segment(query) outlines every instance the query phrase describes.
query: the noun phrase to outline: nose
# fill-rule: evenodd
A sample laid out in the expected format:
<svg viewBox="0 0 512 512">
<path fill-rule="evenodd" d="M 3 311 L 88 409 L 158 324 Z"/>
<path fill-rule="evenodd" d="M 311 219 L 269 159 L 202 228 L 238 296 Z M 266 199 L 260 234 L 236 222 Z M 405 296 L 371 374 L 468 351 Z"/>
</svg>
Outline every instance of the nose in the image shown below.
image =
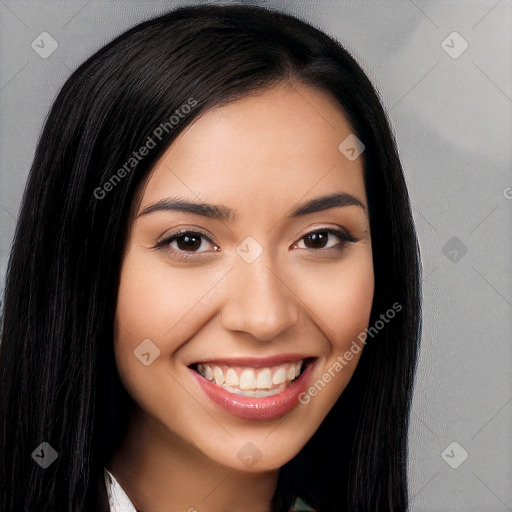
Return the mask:
<svg viewBox="0 0 512 512">
<path fill-rule="evenodd" d="M 266 259 L 262 257 L 249 264 L 241 259 L 236 263 L 235 267 L 229 274 L 229 285 L 226 291 L 227 297 L 221 312 L 222 325 L 225 329 L 235 331 L 244 331 L 260 341 L 271 341 L 288 329 L 298 323 L 300 312 L 300 302 L 275 266 L 271 267 Z"/>
</svg>

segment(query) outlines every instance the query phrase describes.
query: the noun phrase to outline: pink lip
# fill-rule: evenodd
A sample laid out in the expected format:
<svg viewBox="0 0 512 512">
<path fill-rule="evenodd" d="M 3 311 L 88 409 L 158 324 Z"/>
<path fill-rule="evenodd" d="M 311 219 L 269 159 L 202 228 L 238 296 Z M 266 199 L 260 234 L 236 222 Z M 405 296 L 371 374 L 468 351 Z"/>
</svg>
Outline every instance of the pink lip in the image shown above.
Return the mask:
<svg viewBox="0 0 512 512">
<path fill-rule="evenodd" d="M 269 397 L 249 397 L 232 393 L 206 379 L 200 374 L 194 370 L 190 370 L 210 400 L 230 413 L 241 418 L 255 420 L 268 420 L 280 417 L 289 412 L 297 405 L 300 394 L 305 390 L 312 372 L 313 362 L 310 362 L 306 367 L 303 373 L 287 388 L 282 392 Z M 240 364 L 241 359 L 233 360 Z M 289 357 L 286 361 L 293 362 Z"/>
</svg>

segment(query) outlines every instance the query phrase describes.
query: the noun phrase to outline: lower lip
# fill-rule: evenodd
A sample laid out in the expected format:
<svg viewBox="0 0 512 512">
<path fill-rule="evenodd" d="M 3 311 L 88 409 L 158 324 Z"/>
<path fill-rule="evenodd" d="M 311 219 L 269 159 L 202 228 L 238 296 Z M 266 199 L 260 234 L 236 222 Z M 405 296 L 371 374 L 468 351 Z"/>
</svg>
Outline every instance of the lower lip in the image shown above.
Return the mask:
<svg viewBox="0 0 512 512">
<path fill-rule="evenodd" d="M 268 420 L 280 417 L 289 412 L 298 404 L 300 394 L 306 389 L 309 378 L 312 372 L 313 363 L 311 361 L 307 366 L 304 371 L 290 386 L 280 393 L 269 397 L 249 397 L 232 393 L 206 379 L 194 370 L 190 369 L 205 393 L 214 403 L 233 415 L 246 419 L 257 420 Z"/>
</svg>

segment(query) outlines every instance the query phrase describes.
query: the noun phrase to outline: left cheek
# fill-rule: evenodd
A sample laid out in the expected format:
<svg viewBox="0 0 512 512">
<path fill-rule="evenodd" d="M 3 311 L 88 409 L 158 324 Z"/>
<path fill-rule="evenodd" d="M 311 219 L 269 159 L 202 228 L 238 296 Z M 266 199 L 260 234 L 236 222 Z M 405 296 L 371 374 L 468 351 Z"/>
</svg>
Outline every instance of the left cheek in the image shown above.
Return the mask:
<svg viewBox="0 0 512 512">
<path fill-rule="evenodd" d="M 367 327 L 372 307 L 374 288 L 374 278 L 371 260 L 363 259 L 342 265 L 337 269 L 322 276 L 316 276 L 314 285 L 308 288 L 314 292 L 309 292 L 309 299 L 308 303 L 325 335 L 331 344 L 331 350 L 335 352 L 345 351 L 358 334 Z"/>
</svg>

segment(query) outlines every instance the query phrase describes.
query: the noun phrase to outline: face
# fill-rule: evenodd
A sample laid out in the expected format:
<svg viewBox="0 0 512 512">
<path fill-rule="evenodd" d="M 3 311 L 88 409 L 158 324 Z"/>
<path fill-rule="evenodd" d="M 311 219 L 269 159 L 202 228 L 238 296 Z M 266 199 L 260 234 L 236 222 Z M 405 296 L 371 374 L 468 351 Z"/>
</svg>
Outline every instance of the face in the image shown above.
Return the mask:
<svg viewBox="0 0 512 512">
<path fill-rule="evenodd" d="M 278 468 L 295 456 L 315 432 L 349 382 L 362 352 L 357 337 L 368 325 L 374 292 L 372 253 L 362 158 L 347 159 L 338 147 L 353 131 L 336 102 L 328 95 L 303 85 L 279 85 L 207 112 L 178 137 L 151 172 L 137 206 L 123 262 L 116 315 L 115 356 L 120 376 L 151 432 L 163 442 L 183 444 L 193 454 L 242 471 L 260 471 Z M 193 206 L 204 203 L 215 207 Z"/>
</svg>

